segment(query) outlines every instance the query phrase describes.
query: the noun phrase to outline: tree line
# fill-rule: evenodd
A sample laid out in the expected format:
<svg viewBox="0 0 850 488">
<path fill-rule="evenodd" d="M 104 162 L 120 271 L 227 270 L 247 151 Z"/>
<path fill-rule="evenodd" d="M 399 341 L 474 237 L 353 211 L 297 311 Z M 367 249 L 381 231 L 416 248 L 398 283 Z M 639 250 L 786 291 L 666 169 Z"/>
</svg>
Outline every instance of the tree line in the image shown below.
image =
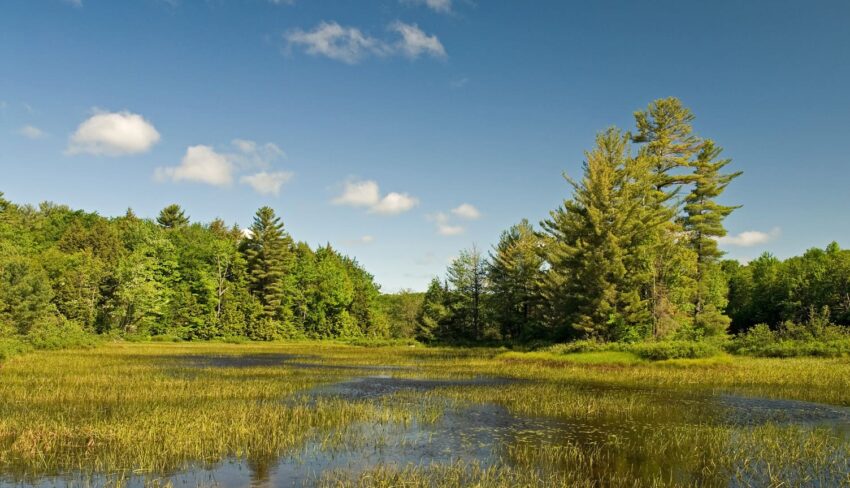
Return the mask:
<svg viewBox="0 0 850 488">
<path fill-rule="evenodd" d="M 294 241 L 270 207 L 259 208 L 250 227 L 244 230 L 217 219 L 208 224 L 192 223 L 178 205 L 166 206 L 155 220 L 138 218 L 130 209 L 123 217 L 109 218 L 46 202 L 37 207 L 16 205 L 0 196 L 0 336 L 24 336 L 43 329 L 64 331 L 81 330 L 96 333 L 202 339 L 241 337 L 262 340 L 298 337 L 370 337 L 387 335 L 387 321 L 379 300 L 379 288 L 372 277 L 353 259 L 343 255 L 328 245 L 313 249 L 305 243 Z"/>
<path fill-rule="evenodd" d="M 694 134 L 693 115 L 677 98 L 655 100 L 644 110 L 635 113 L 635 127 L 629 133 L 613 127 L 598 133 L 595 146 L 586 155 L 581 178 L 565 177 L 573 193 L 536 228 L 525 219 L 503 232 L 498 242 L 487 255 L 475 247 L 462 251 L 447 269 L 445 278 L 435 278 L 423 295 L 404 294 L 395 299 L 396 304 L 418 302 L 416 321 L 401 320 L 391 313 L 392 321 L 422 340 L 505 341 L 596 339 L 601 341 L 696 340 L 744 331 L 762 322 L 777 330 L 786 321 L 801 323 L 825 314 L 838 324 L 850 324 L 850 251 L 841 251 L 837 244 L 783 261 L 767 254 L 746 265 L 724 259 L 717 240 L 727 234 L 722 221 L 738 207 L 720 202 L 724 190 L 742 172 L 725 170 L 732 160 L 721 157 L 721 149 L 714 141 Z"/>
<path fill-rule="evenodd" d="M 267 340 L 290 338 L 415 338 L 422 341 L 510 342 L 591 339 L 600 341 L 695 340 L 744 332 L 761 323 L 780 332 L 800 323 L 850 325 L 850 253 L 833 244 L 783 261 L 767 254 L 747 264 L 724 259 L 717 240 L 726 235 L 723 220 L 739 207 L 722 202 L 723 192 L 742 172 L 726 170 L 730 163 L 716 143 L 693 132 L 694 115 L 677 98 L 658 99 L 636 114 L 631 132 L 611 127 L 598 134 L 593 148 L 586 152 L 581 178 L 564 175 L 572 193 L 537 226 L 525 219 L 504 231 L 489 253 L 475 247 L 459 252 L 442 277 L 432 280 L 426 291 L 382 295 L 373 277 L 358 262 L 326 245 L 315 249 L 292 238 L 272 208 L 259 208 L 248 230 L 219 221 L 193 224 L 177 204 L 164 208 L 155 220 L 139 218 L 131 211 L 112 219 L 46 202 L 37 207 L 13 204 L 0 196 L 0 339 L 51 330 L 191 339 L 240 338 Z"/>
</svg>

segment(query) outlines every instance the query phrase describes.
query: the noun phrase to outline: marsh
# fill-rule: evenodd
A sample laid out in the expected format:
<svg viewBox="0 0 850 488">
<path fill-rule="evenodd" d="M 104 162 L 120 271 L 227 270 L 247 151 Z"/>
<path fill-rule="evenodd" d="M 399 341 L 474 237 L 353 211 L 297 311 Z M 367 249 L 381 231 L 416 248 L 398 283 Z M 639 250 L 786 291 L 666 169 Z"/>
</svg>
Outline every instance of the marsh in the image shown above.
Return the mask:
<svg viewBox="0 0 850 488">
<path fill-rule="evenodd" d="M 848 485 L 850 435 L 850 364 L 842 360 L 816 359 L 784 360 L 756 359 L 614 363 L 587 363 L 586 355 L 543 361 L 536 355 L 484 348 L 358 347 L 331 343 L 315 342 L 282 344 L 109 344 L 91 350 L 34 353 L 7 360 L 0 371 L 0 485 L 243 486 L 464 486 L 477 483 L 487 486 L 631 486 L 692 485 L 711 486 Z"/>
</svg>

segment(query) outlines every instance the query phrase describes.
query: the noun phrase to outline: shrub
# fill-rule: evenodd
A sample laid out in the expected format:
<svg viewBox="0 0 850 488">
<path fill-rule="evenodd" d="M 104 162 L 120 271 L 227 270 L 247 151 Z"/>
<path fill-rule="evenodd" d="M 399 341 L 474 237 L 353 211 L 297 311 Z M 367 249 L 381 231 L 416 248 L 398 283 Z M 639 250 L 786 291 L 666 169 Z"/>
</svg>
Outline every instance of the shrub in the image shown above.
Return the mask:
<svg viewBox="0 0 850 488">
<path fill-rule="evenodd" d="M 30 351 L 32 347 L 21 340 L 9 338 L 0 338 L 0 361 L 2 361 L 16 355 L 22 354 Z"/>
<path fill-rule="evenodd" d="M 64 319 L 49 318 L 33 325 L 25 339 L 33 348 L 43 350 L 52 350 L 68 348 L 93 347 L 98 344 L 99 338 L 83 330 L 78 324 Z"/>
</svg>

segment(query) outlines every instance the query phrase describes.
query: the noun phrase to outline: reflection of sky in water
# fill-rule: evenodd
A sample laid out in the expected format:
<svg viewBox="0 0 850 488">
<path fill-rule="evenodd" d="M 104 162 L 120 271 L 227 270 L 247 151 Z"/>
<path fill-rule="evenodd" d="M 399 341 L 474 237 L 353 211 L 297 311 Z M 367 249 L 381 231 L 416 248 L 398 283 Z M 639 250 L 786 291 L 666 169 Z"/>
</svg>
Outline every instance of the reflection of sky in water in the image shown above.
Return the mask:
<svg viewBox="0 0 850 488">
<path fill-rule="evenodd" d="M 840 436 L 850 437 L 850 409 L 799 401 L 767 399 L 726 394 L 715 395 L 683 392 L 675 390 L 621 389 L 623 398 L 636 393 L 646 396 L 645 400 L 669 407 L 664 418 L 640 419 L 607 418 L 587 420 L 516 417 L 503 407 L 491 404 L 447 408 L 435 423 L 421 423 L 414 420 L 407 424 L 355 424 L 347 427 L 334 442 L 325 442 L 328 435 L 319 434 L 295 455 L 272 459 L 229 460 L 218 464 L 155 477 L 131 477 L 126 486 L 143 486 L 157 478 L 171 481 L 174 486 L 241 486 L 278 487 L 311 485 L 325 472 L 333 470 L 353 474 L 381 465 L 403 467 L 411 465 L 425 466 L 456 461 L 475 462 L 484 467 L 511 462 L 507 446 L 563 445 L 570 443 L 588 448 L 602 445 L 639 446 L 658 425 L 728 425 L 744 429 L 769 423 L 814 428 L 828 428 Z M 484 378 L 462 379 L 427 379 L 395 378 L 383 373 L 319 386 L 288 401 L 314 401 L 320 398 L 333 397 L 357 401 L 377 400 L 403 401 L 406 408 L 419 408 L 413 396 L 403 396 L 404 392 L 423 392 L 444 388 L 497 388 L 513 381 L 505 379 Z M 294 367 L 332 366 L 295 363 L 309 358 L 303 356 L 281 355 L 258 355 L 239 357 L 197 357 L 186 363 L 198 367 L 248 367 L 287 364 Z M 624 451 L 618 454 L 625 459 L 619 469 L 634 469 L 638 464 L 637 475 L 648 475 L 659 470 L 673 473 L 676 480 L 693 481 L 691 475 L 667 460 L 648 457 L 644 453 Z M 40 479 L 36 484 L 43 487 L 56 486 L 101 485 L 110 481 L 107 477 L 85 478 L 72 476 Z M 616 388 L 582 386 L 589 394 L 618 392 Z M 0 487 L 34 484 L 9 479 L 0 482 Z M 351 366 L 352 369 L 385 369 L 388 374 L 392 368 Z M 741 481 L 726 480 L 724 484 L 735 485 Z M 600 466 L 600 469 L 618 469 L 613 466 Z M 344 370 L 346 365 L 332 365 Z"/>
</svg>

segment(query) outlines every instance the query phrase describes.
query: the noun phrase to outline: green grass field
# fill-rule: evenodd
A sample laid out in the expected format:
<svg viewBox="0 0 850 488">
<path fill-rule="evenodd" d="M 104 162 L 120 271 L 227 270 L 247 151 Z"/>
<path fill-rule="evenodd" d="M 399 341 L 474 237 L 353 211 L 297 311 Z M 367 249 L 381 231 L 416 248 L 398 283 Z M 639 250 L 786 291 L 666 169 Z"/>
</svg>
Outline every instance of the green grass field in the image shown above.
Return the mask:
<svg viewBox="0 0 850 488">
<path fill-rule="evenodd" d="M 304 465 L 317 471 L 305 484 L 333 486 L 656 486 L 679 485 L 728 486 L 850 485 L 849 445 L 850 361 L 843 359 L 762 359 L 734 357 L 648 362 L 629 353 L 611 352 L 569 354 L 521 353 L 487 348 L 361 347 L 329 343 L 308 342 L 287 344 L 108 344 L 92 349 L 28 353 L 0 362 L 0 483 L 33 483 L 38 480 L 91 479 L 103 484 L 177 485 L 181 472 L 221 472 L 234 463 L 251 467 L 251 477 L 288 487 L 287 473 Z M 229 484 L 213 478 L 192 483 L 199 485 Z"/>
</svg>

